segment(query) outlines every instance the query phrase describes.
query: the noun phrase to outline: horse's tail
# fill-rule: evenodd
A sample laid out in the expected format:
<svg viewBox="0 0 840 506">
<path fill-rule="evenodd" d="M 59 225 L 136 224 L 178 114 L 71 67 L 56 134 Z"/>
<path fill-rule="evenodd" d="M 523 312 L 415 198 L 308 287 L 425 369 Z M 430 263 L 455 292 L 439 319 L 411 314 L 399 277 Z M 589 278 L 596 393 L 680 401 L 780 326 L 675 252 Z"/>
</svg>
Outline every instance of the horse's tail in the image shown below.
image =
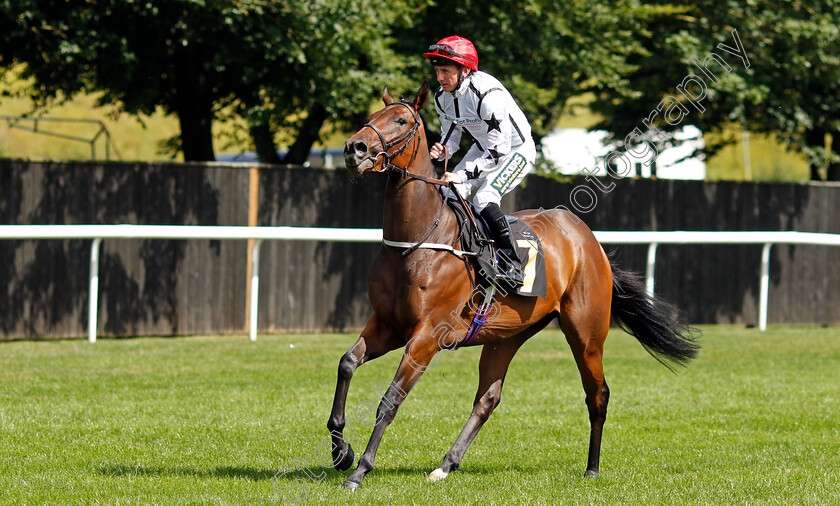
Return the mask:
<svg viewBox="0 0 840 506">
<path fill-rule="evenodd" d="M 635 337 L 649 353 L 661 363 L 673 371 L 673 365 L 684 365 L 697 356 L 700 346 L 698 342 L 701 332 L 689 326 L 676 306 L 649 293 L 637 274 L 619 269 L 610 259 L 613 275 L 612 314 L 615 321 L 627 332 Z"/>
</svg>

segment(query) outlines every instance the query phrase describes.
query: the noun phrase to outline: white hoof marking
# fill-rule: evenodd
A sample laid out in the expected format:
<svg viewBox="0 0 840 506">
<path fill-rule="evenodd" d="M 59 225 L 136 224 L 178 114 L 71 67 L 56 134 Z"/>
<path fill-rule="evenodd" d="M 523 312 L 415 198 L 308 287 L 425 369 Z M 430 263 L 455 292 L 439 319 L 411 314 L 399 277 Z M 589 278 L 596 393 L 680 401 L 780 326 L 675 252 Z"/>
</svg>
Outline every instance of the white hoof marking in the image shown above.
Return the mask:
<svg viewBox="0 0 840 506">
<path fill-rule="evenodd" d="M 427 482 L 434 482 L 439 481 L 445 479 L 448 475 L 448 473 L 443 471 L 439 468 L 438 468 L 428 475 Z"/>
</svg>

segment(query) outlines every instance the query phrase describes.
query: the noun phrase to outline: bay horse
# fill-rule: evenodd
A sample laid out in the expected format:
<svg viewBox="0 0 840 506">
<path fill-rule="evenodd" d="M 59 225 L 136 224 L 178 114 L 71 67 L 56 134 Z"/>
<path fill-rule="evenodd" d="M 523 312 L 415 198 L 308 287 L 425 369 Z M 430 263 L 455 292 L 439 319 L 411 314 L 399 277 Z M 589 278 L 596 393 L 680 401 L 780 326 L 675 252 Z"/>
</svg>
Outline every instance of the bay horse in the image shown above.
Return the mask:
<svg viewBox="0 0 840 506">
<path fill-rule="evenodd" d="M 470 444 L 500 401 L 501 389 L 511 360 L 523 343 L 553 320 L 558 318 L 581 375 L 591 428 L 586 476 L 598 476 L 602 429 L 606 418 L 609 393 L 602 366 L 603 348 L 612 317 L 664 365 L 683 365 L 698 354 L 697 334 L 680 320 L 677 308 L 648 294 L 636 275 L 615 268 L 588 227 L 568 210 L 522 210 L 514 216 L 540 230 L 547 281 L 546 297 L 526 297 L 507 292 L 497 296 L 498 312 L 468 345 L 483 346 L 479 364 L 479 383 L 471 415 L 440 466 L 427 477 L 431 481 L 441 480 L 458 468 Z M 458 347 L 459 334 L 450 330 L 462 327 L 446 323 L 460 315 L 470 322 L 470 304 L 465 304 L 474 294 L 475 267 L 449 251 L 383 245 L 376 256 L 368 279 L 368 294 L 373 313 L 354 345 L 340 358 L 334 401 L 327 426 L 331 434 L 332 464 L 339 470 L 349 470 L 356 456 L 345 434 L 345 404 L 352 376 L 359 366 L 400 347 L 405 350 L 395 375 L 379 403 L 369 442 L 355 469 L 342 486 L 355 490 L 374 466 L 374 458 L 387 426 L 392 422 L 402 402 L 424 372 L 432 367 L 437 352 Z M 398 244 L 437 243 L 458 246 L 458 224 L 451 210 L 444 212 L 440 185 L 431 162 L 426 134 L 419 112 L 426 105 L 430 88 L 425 81 L 412 101 L 393 101 L 386 87 L 382 94 L 385 107 L 369 117 L 366 125 L 346 141 L 344 155 L 350 173 L 387 172 L 383 230 L 383 239 Z"/>
</svg>

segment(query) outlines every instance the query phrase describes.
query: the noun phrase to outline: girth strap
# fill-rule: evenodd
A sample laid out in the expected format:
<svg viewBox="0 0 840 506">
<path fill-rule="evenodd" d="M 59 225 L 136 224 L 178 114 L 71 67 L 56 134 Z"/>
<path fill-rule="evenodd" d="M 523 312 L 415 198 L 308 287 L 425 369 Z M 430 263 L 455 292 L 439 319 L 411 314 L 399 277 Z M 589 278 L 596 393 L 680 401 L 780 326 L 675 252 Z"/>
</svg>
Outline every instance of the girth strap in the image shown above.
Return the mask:
<svg viewBox="0 0 840 506">
<path fill-rule="evenodd" d="M 456 249 L 450 245 L 438 243 L 415 243 L 396 241 L 391 241 L 383 238 L 383 244 L 387 246 L 399 249 L 413 250 L 416 249 L 430 249 L 443 251 L 447 251 L 459 257 L 468 256 L 476 256 L 476 253 Z"/>
<path fill-rule="evenodd" d="M 454 347 L 456 349 L 470 344 L 482 329 L 487 320 L 496 290 L 496 286 L 492 284 L 486 289 L 485 296 L 474 317 L 469 328 L 464 336 Z"/>
</svg>

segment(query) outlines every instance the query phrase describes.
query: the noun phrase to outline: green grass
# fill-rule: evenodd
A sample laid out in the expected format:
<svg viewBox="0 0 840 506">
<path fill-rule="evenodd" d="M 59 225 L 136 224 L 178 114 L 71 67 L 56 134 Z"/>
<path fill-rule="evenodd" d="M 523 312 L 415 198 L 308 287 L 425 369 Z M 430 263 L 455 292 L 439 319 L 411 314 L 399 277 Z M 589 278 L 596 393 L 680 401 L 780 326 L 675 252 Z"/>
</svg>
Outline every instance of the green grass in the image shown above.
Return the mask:
<svg viewBox="0 0 840 506">
<path fill-rule="evenodd" d="M 790 150 L 773 135 L 751 133 L 749 141 L 750 145 L 751 171 L 749 178 L 745 169 L 744 156 L 744 147 L 740 125 L 725 125 L 721 132 L 704 132 L 707 146 L 725 139 L 734 139 L 734 142 L 728 145 L 712 156 L 708 157 L 706 165 L 706 180 L 715 181 L 721 180 L 738 181 L 750 180 L 757 181 L 776 181 L 799 182 L 810 180 L 810 169 L 804 154 Z M 585 105 L 595 98 L 589 95 L 572 98 L 571 103 L 575 106 L 572 112 L 565 115 L 556 126 L 570 128 L 591 128 L 601 120 L 601 116 L 591 111 Z"/>
<path fill-rule="evenodd" d="M 292 468 L 275 485 L 306 488 L 304 503 L 401 504 L 839 504 L 840 476 L 840 327 L 772 327 L 766 332 L 734 327 L 706 327 L 701 357 L 677 376 L 660 366 L 630 337 L 615 330 L 606 343 L 605 369 L 612 393 L 604 438 L 600 479 L 584 479 L 588 424 L 579 377 L 561 332 L 547 329 L 526 344 L 511 365 L 501 403 L 468 452 L 460 469 L 442 482 L 427 484 L 424 477 L 437 466 L 467 419 L 477 383 L 478 348 L 444 354 L 439 366 L 422 378 L 387 431 L 377 457 L 377 466 L 356 493 L 338 488 L 347 475 L 315 464 L 316 447 L 324 440 L 339 358 L 356 338 L 350 334 L 261 336 L 256 344 L 242 337 L 157 338 L 102 340 L 93 345 L 81 340 L 0 342 L 0 503 L 15 504 L 146 504 L 272 504 L 285 499 L 271 488 L 274 474 Z M 395 369 L 401 355 L 397 352 L 363 366 L 355 376 L 348 402 L 348 418 Z"/>
<path fill-rule="evenodd" d="M 709 143 L 724 138 L 736 138 L 735 143 L 726 146 L 713 156 L 708 158 L 706 180 L 727 180 L 742 181 L 746 180 L 763 181 L 784 181 L 789 182 L 806 181 L 810 180 L 810 168 L 804 155 L 790 150 L 774 135 L 750 133 L 751 175 L 747 177 L 743 155 L 744 146 L 741 136 L 741 130 L 729 125 L 720 133 L 713 132 L 706 134 Z"/>
<path fill-rule="evenodd" d="M 119 115 L 117 106 L 97 106 L 97 94 L 80 94 L 69 100 L 53 104 L 45 110 L 39 111 L 33 116 L 69 119 L 92 119 L 102 121 L 111 136 L 113 143 L 109 159 L 135 160 L 140 161 L 167 160 L 170 158 L 160 154 L 160 143 L 179 133 L 177 118 L 167 115 L 160 109 L 153 115 L 138 118 L 125 114 Z M 90 143 L 33 133 L 25 130 L 10 127 L 8 121 L 0 121 L 0 157 L 39 160 L 55 159 L 72 160 L 90 160 L 92 155 Z M 30 116 L 36 109 L 31 99 L 20 96 L 32 83 L 19 78 L 20 68 L 15 68 L 0 76 L 0 114 L 12 116 Z M 41 122 L 37 125 L 39 130 L 89 139 L 93 139 L 99 131 L 99 126 L 90 124 Z M 106 141 L 104 134 L 95 141 L 96 159 L 105 159 Z M 20 125 L 30 129 L 34 126 L 32 121 L 21 121 Z"/>
</svg>

